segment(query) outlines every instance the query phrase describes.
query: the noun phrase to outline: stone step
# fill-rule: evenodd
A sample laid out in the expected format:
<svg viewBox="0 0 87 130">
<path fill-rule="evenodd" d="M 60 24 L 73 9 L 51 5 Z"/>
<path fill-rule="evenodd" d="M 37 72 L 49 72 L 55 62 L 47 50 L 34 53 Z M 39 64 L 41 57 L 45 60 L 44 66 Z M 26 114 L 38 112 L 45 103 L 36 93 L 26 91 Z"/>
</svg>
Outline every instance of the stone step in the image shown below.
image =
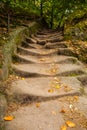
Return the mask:
<svg viewBox="0 0 87 130">
<path fill-rule="evenodd" d="M 42 48 L 42 46 L 38 44 L 34 43 L 33 44 L 31 43 L 25 42 L 27 41 L 22 41 L 21 46 L 25 48 L 31 48 L 38 49 Z"/>
<path fill-rule="evenodd" d="M 23 54 L 29 55 L 40 56 L 48 56 L 56 54 L 61 55 L 72 56 L 76 56 L 76 55 L 71 49 L 67 48 L 62 48 L 54 49 L 56 48 L 48 50 L 46 49 L 31 49 L 27 48 L 27 49 L 23 47 L 20 47 L 20 45 L 17 49 L 18 53 Z"/>
<path fill-rule="evenodd" d="M 73 56 L 77 57 L 75 56 L 77 56 L 76 53 L 73 53 L 75 52 L 70 49 L 72 48 L 58 48 L 57 51 L 58 49 L 57 54 L 60 55 Z"/>
<path fill-rule="evenodd" d="M 81 97 L 80 95 L 78 101 L 76 101 L 71 104 L 70 104 L 68 100 L 71 99 L 75 99 L 75 97 L 79 97 L 76 95 L 71 97 L 70 96 L 61 98 L 59 99 L 52 100 L 43 102 L 39 102 L 25 105 L 24 106 L 22 105 L 16 111 L 10 112 L 10 114 L 15 116 L 14 120 L 10 121 L 7 121 L 6 124 L 7 125 L 6 130 L 47 130 L 62 130 L 62 128 L 66 123 L 68 121 L 74 122 L 76 125 L 76 127 L 74 128 L 69 128 L 68 126 L 68 130 L 86 130 L 87 112 L 87 100 L 85 96 Z M 73 115 L 71 107 L 70 106 L 75 106 L 73 107 L 77 110 Z M 65 110 L 65 113 L 61 113 L 62 110 Z M 67 112 L 68 111 L 70 112 Z M 71 117 L 73 118 L 70 118 Z"/>
<path fill-rule="evenodd" d="M 57 50 L 53 49 L 48 50 L 44 49 L 33 49 L 25 48 L 18 46 L 17 51 L 18 53 L 23 54 L 37 56 L 47 56 L 55 54 L 57 54 Z"/>
<path fill-rule="evenodd" d="M 46 63 L 38 64 L 34 64 L 30 63 L 32 64 L 13 64 L 12 67 L 13 69 L 16 74 L 24 77 L 43 77 L 47 76 L 45 77 L 52 76 L 76 76 L 80 75 L 85 74 L 85 71 L 82 65 L 78 65 L 80 66 L 73 64 L 53 64 L 55 63 L 49 64 L 44 64 Z"/>
<path fill-rule="evenodd" d="M 59 112 L 61 109 L 61 103 L 58 103 L 58 101 L 51 101 L 49 102 L 44 102 L 39 105 L 42 105 L 38 108 L 36 107 L 36 103 L 31 105 L 28 105 L 24 107 L 23 106 L 18 109 L 17 111 L 13 112 L 12 111 L 12 115 L 16 116 L 15 117 L 15 119 L 14 120 L 10 122 L 6 122 L 7 126 L 6 130 L 47 130 L 45 129 L 50 130 L 60 130 L 60 129 L 65 122 L 64 121 L 63 116 Z M 56 116 L 51 113 L 54 111 L 56 111 L 58 115 Z M 82 130 L 81 128 L 80 130 Z"/>
<path fill-rule="evenodd" d="M 32 38 L 35 37 L 41 39 L 45 39 L 59 37 L 57 38 L 62 37 L 62 35 L 58 33 L 55 33 L 53 34 L 49 35 L 51 34 L 46 35 L 42 35 L 32 34 Z"/>
<path fill-rule="evenodd" d="M 39 77 L 41 78 L 25 78 L 24 80 L 18 79 L 18 80 L 13 82 L 11 87 L 8 91 L 9 99 L 12 98 L 10 99 L 14 98 L 13 99 L 21 104 L 28 103 L 32 102 L 45 101 L 56 99 L 62 97 L 72 95 L 81 94 L 80 90 L 82 86 L 81 85 L 80 81 L 79 81 L 74 77 L 41 77 L 43 78 Z"/>
<path fill-rule="evenodd" d="M 63 37 L 58 37 L 60 38 L 56 37 L 55 38 L 51 38 L 46 40 L 48 42 L 52 42 L 52 43 L 56 42 L 60 42 L 64 40 Z"/>
<path fill-rule="evenodd" d="M 66 64 L 70 63 L 75 64 L 79 64 L 77 65 L 82 64 L 77 60 L 78 59 L 73 57 L 67 56 L 63 56 L 59 55 L 61 56 L 56 55 L 43 57 L 44 56 L 39 56 L 25 55 L 15 54 L 15 58 L 16 56 L 15 61 L 16 62 L 20 63 L 18 62 L 23 63 L 56 63 L 61 64 L 66 63 Z"/>
<path fill-rule="evenodd" d="M 87 88 L 87 73 L 86 75 L 78 76 L 78 79 L 82 84 L 84 88 L 86 86 Z"/>
<path fill-rule="evenodd" d="M 38 42 L 34 39 L 30 37 L 27 37 L 26 35 L 25 40 L 26 41 L 30 43 L 34 43 L 34 44 Z"/>
<path fill-rule="evenodd" d="M 41 38 L 43 39 L 37 38 L 34 36 L 33 35 L 33 40 L 34 38 L 37 42 L 37 44 L 44 45 L 48 42 L 52 42 L 52 43 L 56 42 L 60 42 L 63 41 L 63 37 L 56 37 L 58 36 L 51 38 L 46 39 L 44 38 L 45 39 Z"/>
<path fill-rule="evenodd" d="M 48 49 L 59 48 L 67 48 L 66 42 L 61 42 L 49 43 L 49 42 L 45 44 L 44 48 Z"/>
<path fill-rule="evenodd" d="M 44 30 L 46 31 L 43 30 L 41 30 L 36 33 L 39 35 L 52 35 L 56 33 L 61 34 L 62 36 L 62 31 L 54 30 L 48 30 L 50 31 Z"/>
<path fill-rule="evenodd" d="M 34 45 L 31 44 L 33 43 L 29 44 L 28 42 L 24 41 L 22 41 L 21 44 L 22 47 L 27 48 L 34 48 L 35 49 Z"/>
</svg>

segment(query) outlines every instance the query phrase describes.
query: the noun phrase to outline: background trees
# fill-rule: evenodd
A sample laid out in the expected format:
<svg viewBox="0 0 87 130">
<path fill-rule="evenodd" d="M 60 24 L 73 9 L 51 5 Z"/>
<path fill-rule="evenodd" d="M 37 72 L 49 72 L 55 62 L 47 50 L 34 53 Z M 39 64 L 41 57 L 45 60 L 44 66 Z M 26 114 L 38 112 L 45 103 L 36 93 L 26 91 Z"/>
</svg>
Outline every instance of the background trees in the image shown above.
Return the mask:
<svg viewBox="0 0 87 130">
<path fill-rule="evenodd" d="M 8 18 L 7 22 L 8 24 L 8 29 L 9 31 L 10 20 L 11 18 L 9 17 L 13 14 L 19 15 L 18 14 L 22 17 L 22 15 L 25 19 L 26 15 L 30 18 L 33 17 L 35 17 L 44 18 L 50 28 L 55 28 L 59 26 L 62 27 L 67 22 L 65 21 L 71 22 L 73 20 L 77 20 L 75 19 L 81 18 L 85 16 L 87 16 L 87 0 L 75 0 L 77 1 L 73 0 L 1 0 L 0 5 L 1 5 L 3 4 L 6 11 L 5 13 L 7 14 Z M 0 6 L 0 7 L 1 9 L 2 7 Z"/>
</svg>

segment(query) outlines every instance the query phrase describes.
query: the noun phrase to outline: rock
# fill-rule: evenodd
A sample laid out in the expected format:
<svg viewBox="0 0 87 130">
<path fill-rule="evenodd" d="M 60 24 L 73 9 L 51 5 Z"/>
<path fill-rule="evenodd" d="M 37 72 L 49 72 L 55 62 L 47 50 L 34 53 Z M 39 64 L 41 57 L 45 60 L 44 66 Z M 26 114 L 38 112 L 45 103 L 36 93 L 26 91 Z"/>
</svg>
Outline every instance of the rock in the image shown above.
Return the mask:
<svg viewBox="0 0 87 130">
<path fill-rule="evenodd" d="M 0 96 L 0 130 L 5 130 L 5 123 L 3 119 L 3 118 L 5 115 L 7 108 L 7 103 L 5 98 L 1 93 Z"/>
</svg>

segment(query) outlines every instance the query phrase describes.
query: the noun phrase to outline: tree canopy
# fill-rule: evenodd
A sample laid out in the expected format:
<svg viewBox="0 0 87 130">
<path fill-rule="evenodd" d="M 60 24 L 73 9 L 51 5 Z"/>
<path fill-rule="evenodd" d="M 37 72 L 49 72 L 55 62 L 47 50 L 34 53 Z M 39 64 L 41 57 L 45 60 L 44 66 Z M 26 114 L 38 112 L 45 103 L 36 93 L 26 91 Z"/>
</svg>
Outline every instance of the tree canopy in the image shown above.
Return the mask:
<svg viewBox="0 0 87 130">
<path fill-rule="evenodd" d="M 2 2 L 7 9 L 7 11 L 11 9 L 14 11 L 12 12 L 16 11 L 16 13 L 21 12 L 29 13 L 30 15 L 30 13 L 38 16 L 39 17 L 44 18 L 48 24 L 50 28 L 55 28 L 59 26 L 61 27 L 66 23 L 64 22 L 69 21 L 70 16 L 71 17 L 70 21 L 74 17 L 80 18 L 80 16 L 85 16 L 83 15 L 87 14 L 87 0 L 75 0 L 77 1 L 73 0 L 1 0 L 1 4 Z M 77 14 L 75 13 L 78 12 Z"/>
</svg>

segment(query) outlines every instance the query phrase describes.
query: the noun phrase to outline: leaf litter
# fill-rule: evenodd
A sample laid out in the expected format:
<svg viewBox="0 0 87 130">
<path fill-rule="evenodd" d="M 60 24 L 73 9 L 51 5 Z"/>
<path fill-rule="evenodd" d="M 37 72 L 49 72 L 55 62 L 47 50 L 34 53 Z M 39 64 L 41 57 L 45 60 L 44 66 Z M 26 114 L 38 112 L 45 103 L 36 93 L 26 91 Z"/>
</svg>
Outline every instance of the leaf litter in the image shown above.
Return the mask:
<svg viewBox="0 0 87 130">
<path fill-rule="evenodd" d="M 75 95 L 76 96 L 70 96 L 61 98 L 60 101 L 62 102 L 66 102 L 67 103 L 67 107 L 63 108 L 61 108 L 60 113 L 62 113 L 64 117 L 65 121 L 66 119 L 65 125 L 66 123 L 67 127 L 71 127 L 71 128 L 75 127 L 79 128 L 79 127 L 87 129 L 87 119 L 83 112 L 80 110 L 79 109 L 76 104 L 77 104 L 77 103 L 79 100 L 79 96 Z M 61 130 L 64 130 L 62 127 Z"/>
<path fill-rule="evenodd" d="M 48 92 L 53 92 L 58 90 L 59 93 L 60 91 L 59 90 L 66 92 L 66 93 L 72 90 L 73 89 L 69 86 L 62 83 L 60 78 L 56 77 L 55 76 L 52 82 L 51 82 L 49 86 L 50 86 L 51 89 L 48 90 Z M 75 98 L 77 98 L 76 96 Z"/>
<path fill-rule="evenodd" d="M 5 119 L 3 120 L 8 121 L 12 121 L 14 118 L 14 116 L 7 116 L 3 118 Z"/>
</svg>

